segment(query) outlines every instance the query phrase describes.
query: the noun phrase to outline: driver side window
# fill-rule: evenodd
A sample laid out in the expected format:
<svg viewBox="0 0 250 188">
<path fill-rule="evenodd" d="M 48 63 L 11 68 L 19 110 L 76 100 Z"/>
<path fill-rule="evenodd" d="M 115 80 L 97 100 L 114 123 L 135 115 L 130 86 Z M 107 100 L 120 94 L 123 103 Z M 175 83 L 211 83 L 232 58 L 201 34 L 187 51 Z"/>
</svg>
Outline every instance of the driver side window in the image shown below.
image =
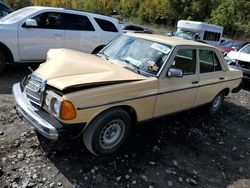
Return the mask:
<svg viewBox="0 0 250 188">
<path fill-rule="evenodd" d="M 37 20 L 36 21 L 38 25 L 37 29 L 38 28 L 47 29 L 62 29 L 61 17 L 61 13 L 53 12 L 46 12 L 48 13 L 43 13 L 31 19 Z"/>
<path fill-rule="evenodd" d="M 196 49 L 179 49 L 170 68 L 177 68 L 182 70 L 184 76 L 186 75 L 190 75 L 195 74 L 196 70 Z"/>
</svg>

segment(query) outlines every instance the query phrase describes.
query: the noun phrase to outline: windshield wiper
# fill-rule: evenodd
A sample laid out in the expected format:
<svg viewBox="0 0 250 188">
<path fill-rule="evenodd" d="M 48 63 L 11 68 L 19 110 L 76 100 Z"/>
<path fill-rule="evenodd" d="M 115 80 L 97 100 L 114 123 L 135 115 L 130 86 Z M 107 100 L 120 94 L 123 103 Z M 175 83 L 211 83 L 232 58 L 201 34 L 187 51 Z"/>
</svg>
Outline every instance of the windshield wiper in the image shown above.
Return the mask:
<svg viewBox="0 0 250 188">
<path fill-rule="evenodd" d="M 140 74 L 141 73 L 140 68 L 136 65 L 132 63 L 128 60 L 123 58 L 119 58 L 118 60 L 125 62 L 127 64 L 132 66 L 136 72 Z"/>
</svg>

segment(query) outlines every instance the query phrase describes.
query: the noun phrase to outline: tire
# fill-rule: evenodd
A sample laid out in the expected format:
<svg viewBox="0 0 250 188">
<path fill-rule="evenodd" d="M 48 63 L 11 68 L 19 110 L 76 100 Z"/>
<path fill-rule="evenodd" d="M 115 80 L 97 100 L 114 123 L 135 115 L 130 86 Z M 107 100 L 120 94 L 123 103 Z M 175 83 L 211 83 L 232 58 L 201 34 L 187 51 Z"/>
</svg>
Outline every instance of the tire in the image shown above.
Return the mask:
<svg viewBox="0 0 250 188">
<path fill-rule="evenodd" d="M 0 52 L 0 73 L 4 71 L 3 70 L 6 68 L 7 62 L 7 58 L 1 50 Z"/>
<path fill-rule="evenodd" d="M 212 115 L 216 114 L 221 108 L 222 104 L 223 104 L 224 98 L 225 95 L 223 91 L 221 92 L 215 96 L 215 97 L 211 103 L 209 105 L 209 114 Z"/>
<path fill-rule="evenodd" d="M 130 132 L 131 126 L 131 118 L 129 114 L 125 111 L 121 109 L 118 108 L 116 109 L 109 110 L 99 115 L 91 122 L 83 133 L 83 140 L 84 144 L 89 151 L 93 154 L 97 156 L 98 155 L 107 155 L 113 153 L 119 149 L 126 139 Z"/>
</svg>

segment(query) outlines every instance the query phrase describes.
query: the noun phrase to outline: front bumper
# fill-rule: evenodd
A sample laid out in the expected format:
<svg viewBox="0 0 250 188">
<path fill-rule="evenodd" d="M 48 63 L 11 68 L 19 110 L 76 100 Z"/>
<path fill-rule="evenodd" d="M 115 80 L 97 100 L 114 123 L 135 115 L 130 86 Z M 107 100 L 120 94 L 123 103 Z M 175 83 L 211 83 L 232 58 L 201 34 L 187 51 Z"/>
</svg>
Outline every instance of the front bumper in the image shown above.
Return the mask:
<svg viewBox="0 0 250 188">
<path fill-rule="evenodd" d="M 57 140 L 59 136 L 59 134 L 56 128 L 35 112 L 35 110 L 28 106 L 28 104 L 26 100 L 26 98 L 21 90 L 20 83 L 17 83 L 13 85 L 12 92 L 13 93 L 16 104 L 17 111 L 32 125 L 35 129 L 45 137 L 52 140 Z"/>
<path fill-rule="evenodd" d="M 23 116 L 37 131 L 45 137 L 52 140 L 57 140 L 61 138 L 59 137 L 64 137 L 73 138 L 79 136 L 82 132 L 86 126 L 86 123 L 67 124 L 63 124 L 46 112 L 42 110 L 35 110 L 31 107 L 30 107 L 25 95 L 23 93 L 21 89 L 20 83 L 16 83 L 15 85 L 14 83 L 12 90 L 16 104 L 16 108 L 19 114 Z"/>
</svg>

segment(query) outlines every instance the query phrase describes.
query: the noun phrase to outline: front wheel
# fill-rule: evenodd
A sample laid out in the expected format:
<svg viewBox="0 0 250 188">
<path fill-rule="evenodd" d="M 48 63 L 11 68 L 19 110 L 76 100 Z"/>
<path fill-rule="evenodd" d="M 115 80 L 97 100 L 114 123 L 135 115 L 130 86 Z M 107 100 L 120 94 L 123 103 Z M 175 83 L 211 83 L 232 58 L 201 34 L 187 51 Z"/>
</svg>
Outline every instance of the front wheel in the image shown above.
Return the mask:
<svg viewBox="0 0 250 188">
<path fill-rule="evenodd" d="M 209 111 L 210 115 L 212 115 L 218 112 L 220 109 L 223 103 L 224 99 L 224 93 L 223 91 L 221 92 L 215 96 L 215 97 L 211 103 L 209 105 Z"/>
<path fill-rule="evenodd" d="M 105 155 L 113 153 L 119 149 L 126 139 L 130 131 L 131 123 L 131 118 L 129 114 L 125 111 L 121 109 L 114 109 L 107 111 L 100 115 L 91 122 L 86 129 L 83 134 L 83 140 L 86 147 L 89 151 L 95 155 Z"/>
</svg>

